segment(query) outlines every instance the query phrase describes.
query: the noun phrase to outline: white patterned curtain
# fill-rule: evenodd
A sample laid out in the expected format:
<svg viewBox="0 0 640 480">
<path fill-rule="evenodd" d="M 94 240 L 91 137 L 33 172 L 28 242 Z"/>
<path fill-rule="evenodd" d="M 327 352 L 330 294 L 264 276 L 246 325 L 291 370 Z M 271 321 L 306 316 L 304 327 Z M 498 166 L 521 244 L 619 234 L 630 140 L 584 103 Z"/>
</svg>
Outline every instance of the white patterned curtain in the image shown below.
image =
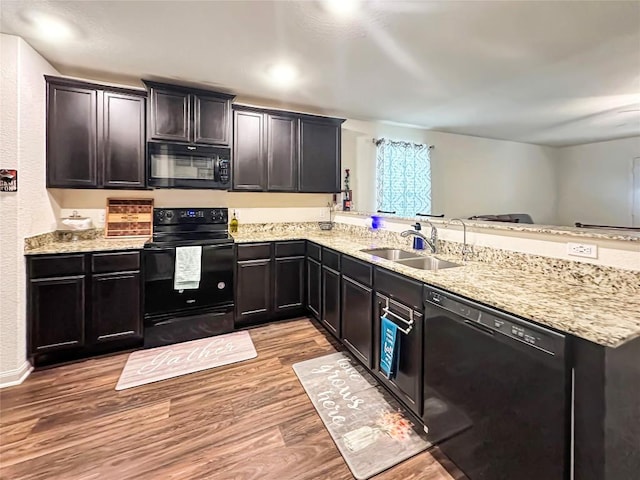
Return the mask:
<svg viewBox="0 0 640 480">
<path fill-rule="evenodd" d="M 395 212 L 398 216 L 413 217 L 418 213 L 431 213 L 431 184 L 430 149 L 428 145 L 379 139 L 376 143 L 377 147 L 376 174 L 377 200 L 377 209 L 382 211 Z"/>
</svg>

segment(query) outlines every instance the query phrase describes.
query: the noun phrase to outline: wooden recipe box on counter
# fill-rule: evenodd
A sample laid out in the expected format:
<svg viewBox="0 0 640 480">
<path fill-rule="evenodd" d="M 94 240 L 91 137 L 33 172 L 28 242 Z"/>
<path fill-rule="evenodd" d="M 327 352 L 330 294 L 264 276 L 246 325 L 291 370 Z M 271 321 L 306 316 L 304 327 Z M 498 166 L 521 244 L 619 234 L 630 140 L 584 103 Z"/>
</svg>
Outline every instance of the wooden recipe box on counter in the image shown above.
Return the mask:
<svg viewBox="0 0 640 480">
<path fill-rule="evenodd" d="M 106 238 L 113 238 L 140 237 L 147 237 L 152 235 L 153 231 L 153 211 L 154 199 L 149 199 L 108 198 L 106 210 Z"/>
</svg>

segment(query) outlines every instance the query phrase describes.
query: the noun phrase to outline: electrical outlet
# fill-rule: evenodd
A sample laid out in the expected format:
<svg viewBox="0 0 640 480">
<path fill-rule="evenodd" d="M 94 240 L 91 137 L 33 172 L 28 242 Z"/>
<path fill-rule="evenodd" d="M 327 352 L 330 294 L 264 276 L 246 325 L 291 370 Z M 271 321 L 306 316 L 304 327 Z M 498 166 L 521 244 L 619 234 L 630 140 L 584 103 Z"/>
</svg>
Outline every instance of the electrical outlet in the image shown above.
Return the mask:
<svg viewBox="0 0 640 480">
<path fill-rule="evenodd" d="M 597 258 L 597 245 L 590 244 L 574 243 L 567 243 L 567 254 L 573 256 L 585 257 L 590 258 Z"/>
<path fill-rule="evenodd" d="M 106 214 L 105 210 L 101 210 L 99 216 L 99 221 L 100 225 L 104 225 L 106 220 Z"/>
</svg>

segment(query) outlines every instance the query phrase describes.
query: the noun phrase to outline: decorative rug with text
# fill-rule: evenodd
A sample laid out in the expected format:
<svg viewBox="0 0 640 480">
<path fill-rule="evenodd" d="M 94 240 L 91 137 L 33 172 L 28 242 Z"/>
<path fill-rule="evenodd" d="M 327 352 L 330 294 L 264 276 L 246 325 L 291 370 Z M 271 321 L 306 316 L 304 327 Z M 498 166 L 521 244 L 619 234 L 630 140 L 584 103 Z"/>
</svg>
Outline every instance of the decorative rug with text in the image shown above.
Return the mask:
<svg viewBox="0 0 640 480">
<path fill-rule="evenodd" d="M 302 385 L 354 476 L 359 480 L 367 479 L 425 450 L 431 446 L 418 431 L 400 405 L 366 370 L 347 354 L 340 352 L 294 364 L 293 368 Z"/>
<path fill-rule="evenodd" d="M 232 333 L 170 345 L 137 351 L 130 354 L 115 389 L 122 390 L 216 367 L 255 358 L 257 354 L 250 335 L 246 330 Z"/>
</svg>

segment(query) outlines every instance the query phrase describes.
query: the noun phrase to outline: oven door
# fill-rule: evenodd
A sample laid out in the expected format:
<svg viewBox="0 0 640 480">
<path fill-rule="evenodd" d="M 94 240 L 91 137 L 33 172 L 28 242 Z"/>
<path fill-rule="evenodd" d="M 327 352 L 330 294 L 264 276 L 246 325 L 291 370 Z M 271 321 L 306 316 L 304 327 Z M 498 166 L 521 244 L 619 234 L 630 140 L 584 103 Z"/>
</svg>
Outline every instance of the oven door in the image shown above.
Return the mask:
<svg viewBox="0 0 640 480">
<path fill-rule="evenodd" d="M 201 278 L 198 289 L 174 290 L 175 252 L 175 247 L 159 248 L 151 248 L 143 251 L 144 265 L 145 305 L 145 322 L 151 323 L 162 320 L 169 316 L 188 315 L 203 311 L 225 307 L 230 307 L 234 305 L 233 271 L 234 257 L 232 244 L 223 245 L 202 245 Z"/>
<path fill-rule="evenodd" d="M 210 147 L 149 142 L 148 147 L 149 160 L 148 165 L 148 185 L 154 187 L 181 188 L 229 189 L 230 185 L 230 156 L 229 149 Z"/>
</svg>

